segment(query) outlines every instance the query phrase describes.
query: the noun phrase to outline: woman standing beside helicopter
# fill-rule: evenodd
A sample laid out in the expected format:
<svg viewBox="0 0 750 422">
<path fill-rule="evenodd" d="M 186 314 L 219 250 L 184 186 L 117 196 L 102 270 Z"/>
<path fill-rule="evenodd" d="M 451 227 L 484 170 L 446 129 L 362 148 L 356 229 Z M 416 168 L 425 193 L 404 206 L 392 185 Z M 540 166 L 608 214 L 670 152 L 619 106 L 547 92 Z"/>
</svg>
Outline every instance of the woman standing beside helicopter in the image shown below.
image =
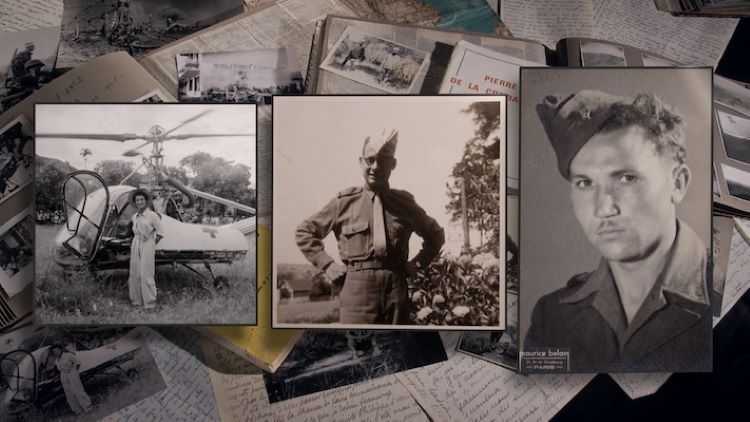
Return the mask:
<svg viewBox="0 0 750 422">
<path fill-rule="evenodd" d="M 151 201 L 149 193 L 141 188 L 131 192 L 130 200 L 138 212 L 133 214 L 132 221 L 133 240 L 131 246 L 130 269 L 128 283 L 131 303 L 135 306 L 143 305 L 146 310 L 156 308 L 156 298 L 157 292 L 155 282 L 155 246 L 163 236 L 161 225 L 161 217 L 149 208 Z"/>
</svg>

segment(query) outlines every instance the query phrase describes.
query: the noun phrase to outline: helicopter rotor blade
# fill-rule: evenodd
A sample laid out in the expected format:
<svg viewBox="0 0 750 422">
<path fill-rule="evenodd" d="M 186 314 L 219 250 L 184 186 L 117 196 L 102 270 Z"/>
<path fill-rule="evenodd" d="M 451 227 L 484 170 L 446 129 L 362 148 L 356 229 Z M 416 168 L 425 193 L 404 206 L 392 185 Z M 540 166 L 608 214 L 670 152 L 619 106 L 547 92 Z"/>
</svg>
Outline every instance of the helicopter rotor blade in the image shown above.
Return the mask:
<svg viewBox="0 0 750 422">
<path fill-rule="evenodd" d="M 153 143 L 154 142 L 150 140 L 142 144 L 123 153 L 124 156 L 129 157 L 134 157 L 140 154 L 141 153 L 135 152 L 139 149 L 145 146 Z"/>
<path fill-rule="evenodd" d="M 183 140 L 191 138 L 200 138 L 223 137 L 240 137 L 255 136 L 255 133 L 242 134 L 238 134 L 182 134 L 174 135 L 163 137 L 161 137 L 161 140 Z"/>
<path fill-rule="evenodd" d="M 160 138 L 162 138 L 187 124 L 200 118 L 211 112 L 213 110 L 206 110 L 202 112 L 201 112 L 194 116 L 185 120 L 172 129 L 167 131 L 162 134 L 161 134 Z"/>
<path fill-rule="evenodd" d="M 123 133 L 125 134 L 85 134 L 63 133 L 41 133 L 34 135 L 38 138 L 57 138 L 72 139 L 95 140 L 106 140 L 122 142 L 139 139 L 146 139 L 146 137 L 141 135 L 131 134 Z"/>
</svg>

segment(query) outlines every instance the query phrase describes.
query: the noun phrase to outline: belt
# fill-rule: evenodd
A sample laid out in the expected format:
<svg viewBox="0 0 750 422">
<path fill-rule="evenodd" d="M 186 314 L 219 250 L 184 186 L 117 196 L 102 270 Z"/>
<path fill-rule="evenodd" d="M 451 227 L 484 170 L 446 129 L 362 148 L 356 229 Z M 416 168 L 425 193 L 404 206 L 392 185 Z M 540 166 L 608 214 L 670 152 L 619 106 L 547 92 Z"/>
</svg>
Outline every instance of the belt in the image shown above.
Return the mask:
<svg viewBox="0 0 750 422">
<path fill-rule="evenodd" d="M 403 270 L 404 266 L 404 262 L 395 262 L 390 260 L 374 259 L 369 260 L 361 261 L 351 261 L 347 262 L 347 270 L 350 271 L 366 270 L 375 269 L 387 269 L 395 271 L 399 271 Z"/>
</svg>

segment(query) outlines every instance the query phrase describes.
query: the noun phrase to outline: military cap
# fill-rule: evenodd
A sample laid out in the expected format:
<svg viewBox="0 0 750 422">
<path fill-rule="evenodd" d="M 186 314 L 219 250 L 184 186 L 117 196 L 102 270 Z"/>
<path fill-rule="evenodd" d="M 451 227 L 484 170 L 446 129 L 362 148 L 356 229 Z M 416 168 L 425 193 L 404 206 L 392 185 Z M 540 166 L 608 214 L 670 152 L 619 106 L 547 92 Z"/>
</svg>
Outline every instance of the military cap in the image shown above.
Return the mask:
<svg viewBox="0 0 750 422">
<path fill-rule="evenodd" d="M 363 147 L 363 156 L 365 150 L 369 148 L 375 151 L 378 156 L 383 156 L 394 157 L 396 148 L 398 141 L 398 132 L 395 130 L 391 130 L 389 134 L 385 129 L 381 134 L 367 137 L 365 139 Z"/>
<path fill-rule="evenodd" d="M 570 176 L 569 169 L 570 163 L 583 146 L 598 132 L 600 127 L 613 113 L 613 106 L 617 104 L 624 105 L 633 103 L 634 99 L 607 94 L 601 91 L 585 90 L 565 97 L 557 96 L 547 96 L 542 103 L 536 106 L 537 113 L 543 125 L 548 138 L 557 156 L 558 168 L 564 178 L 568 180 Z"/>
<path fill-rule="evenodd" d="M 35 44 L 32 42 L 26 42 L 24 46 L 28 49 L 29 48 L 35 48 Z"/>
</svg>

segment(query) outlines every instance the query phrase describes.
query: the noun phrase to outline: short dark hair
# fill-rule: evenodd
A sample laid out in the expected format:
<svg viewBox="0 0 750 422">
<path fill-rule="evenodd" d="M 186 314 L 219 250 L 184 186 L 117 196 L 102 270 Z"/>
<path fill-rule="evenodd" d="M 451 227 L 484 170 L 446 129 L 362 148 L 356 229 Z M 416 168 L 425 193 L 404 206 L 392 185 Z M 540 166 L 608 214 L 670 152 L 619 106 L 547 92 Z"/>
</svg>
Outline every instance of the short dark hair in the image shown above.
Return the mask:
<svg viewBox="0 0 750 422">
<path fill-rule="evenodd" d="M 149 201 L 150 198 L 149 197 L 146 193 L 141 191 L 138 191 L 133 194 L 133 201 L 135 201 L 137 197 L 142 196 L 147 201 Z"/>
<path fill-rule="evenodd" d="M 683 130 L 684 126 L 684 118 L 660 99 L 651 93 L 638 94 L 632 103 L 616 103 L 611 106 L 610 115 L 598 128 L 597 133 L 609 132 L 632 125 L 642 127 L 654 143 L 657 153 L 663 157 L 669 156 L 681 165 L 685 162 L 687 154 L 686 142 Z"/>
</svg>

